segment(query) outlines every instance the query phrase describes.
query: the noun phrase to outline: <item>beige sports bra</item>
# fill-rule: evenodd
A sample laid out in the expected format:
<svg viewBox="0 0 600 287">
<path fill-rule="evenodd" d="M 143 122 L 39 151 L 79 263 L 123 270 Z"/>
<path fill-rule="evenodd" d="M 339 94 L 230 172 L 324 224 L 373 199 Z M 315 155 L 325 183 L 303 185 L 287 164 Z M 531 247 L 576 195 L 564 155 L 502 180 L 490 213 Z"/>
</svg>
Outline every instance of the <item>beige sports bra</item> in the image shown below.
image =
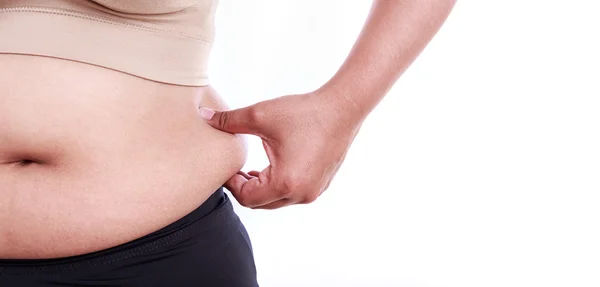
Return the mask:
<svg viewBox="0 0 600 287">
<path fill-rule="evenodd" d="M 195 86 L 209 85 L 207 72 L 209 55 L 214 39 L 214 17 L 218 0 L 0 0 L 0 53 L 46 56 L 72 60 L 96 65 L 116 70 L 150 80 L 178 85 Z"/>
</svg>

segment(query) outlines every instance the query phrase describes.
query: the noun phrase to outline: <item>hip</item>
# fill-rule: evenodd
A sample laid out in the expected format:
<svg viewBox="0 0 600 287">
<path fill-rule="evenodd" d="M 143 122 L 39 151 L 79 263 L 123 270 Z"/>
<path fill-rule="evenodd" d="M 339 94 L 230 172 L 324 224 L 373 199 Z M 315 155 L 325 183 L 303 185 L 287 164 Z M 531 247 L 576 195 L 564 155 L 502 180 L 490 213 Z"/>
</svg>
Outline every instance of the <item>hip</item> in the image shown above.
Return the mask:
<svg viewBox="0 0 600 287">
<path fill-rule="evenodd" d="M 251 243 L 245 228 L 233 210 L 231 203 L 225 193 L 220 188 L 202 205 L 181 219 L 157 231 L 136 240 L 103 251 L 67 258 L 39 260 L 0 260 L 0 286 L 53 286 L 58 285 L 81 286 L 238 286 L 257 286 L 256 271 Z"/>
</svg>

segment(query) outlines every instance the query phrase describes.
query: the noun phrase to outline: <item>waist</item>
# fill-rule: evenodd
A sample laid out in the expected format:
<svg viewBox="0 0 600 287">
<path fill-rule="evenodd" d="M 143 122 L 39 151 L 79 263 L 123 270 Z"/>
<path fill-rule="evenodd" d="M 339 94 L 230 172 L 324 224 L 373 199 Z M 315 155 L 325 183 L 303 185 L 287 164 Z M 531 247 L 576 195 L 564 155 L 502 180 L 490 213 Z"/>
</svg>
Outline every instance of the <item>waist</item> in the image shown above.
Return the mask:
<svg viewBox="0 0 600 287">
<path fill-rule="evenodd" d="M 196 208 L 243 165 L 246 156 L 242 138 L 212 129 L 198 116 L 198 106 L 226 109 L 226 105 L 210 87 L 185 87 L 156 83 L 111 70 L 76 62 L 32 56 L 0 55 L 0 66 L 11 73 L 0 73 L 0 258 L 47 258 L 78 255 L 108 248 L 143 236 L 170 224 Z"/>
</svg>

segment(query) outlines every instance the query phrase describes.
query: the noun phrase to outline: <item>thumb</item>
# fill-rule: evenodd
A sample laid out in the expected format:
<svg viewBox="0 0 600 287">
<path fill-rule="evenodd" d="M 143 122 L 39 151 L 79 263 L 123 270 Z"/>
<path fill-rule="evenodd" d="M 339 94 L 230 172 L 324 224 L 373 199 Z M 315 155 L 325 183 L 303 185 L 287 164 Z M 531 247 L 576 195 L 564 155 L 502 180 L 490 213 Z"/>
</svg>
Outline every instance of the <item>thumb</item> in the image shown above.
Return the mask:
<svg viewBox="0 0 600 287">
<path fill-rule="evenodd" d="M 253 115 L 251 111 L 250 107 L 227 111 L 218 111 L 208 108 L 200 107 L 199 112 L 202 118 L 210 125 L 219 130 L 235 134 L 252 134 L 256 127 Z"/>
</svg>

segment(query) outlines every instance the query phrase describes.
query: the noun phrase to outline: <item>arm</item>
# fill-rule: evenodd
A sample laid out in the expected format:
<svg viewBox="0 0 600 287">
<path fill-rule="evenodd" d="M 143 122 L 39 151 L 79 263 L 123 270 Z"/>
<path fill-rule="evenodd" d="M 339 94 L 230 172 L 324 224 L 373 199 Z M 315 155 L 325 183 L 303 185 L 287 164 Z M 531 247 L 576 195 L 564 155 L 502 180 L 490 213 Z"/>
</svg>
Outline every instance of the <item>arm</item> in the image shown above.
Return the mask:
<svg viewBox="0 0 600 287">
<path fill-rule="evenodd" d="M 347 104 L 359 110 L 357 115 L 364 118 L 368 115 L 388 92 L 402 74 L 417 57 L 430 41 L 440 28 L 457 0 L 375 0 L 363 29 L 350 54 L 336 74 L 321 89 L 326 94 L 334 93 L 343 97 Z"/>
<path fill-rule="evenodd" d="M 229 133 L 252 134 L 260 137 L 270 162 L 269 166 L 261 171 L 240 172 L 232 177 L 225 185 L 242 205 L 251 208 L 274 209 L 293 204 L 313 202 L 327 189 L 341 165 L 363 121 L 432 38 L 447 17 L 455 0 L 375 0 L 369 17 L 360 36 L 347 59 L 339 70 L 329 81 L 316 91 L 305 94 L 284 96 L 232 111 L 214 111 L 202 108 L 201 114 L 211 126 Z"/>
</svg>

